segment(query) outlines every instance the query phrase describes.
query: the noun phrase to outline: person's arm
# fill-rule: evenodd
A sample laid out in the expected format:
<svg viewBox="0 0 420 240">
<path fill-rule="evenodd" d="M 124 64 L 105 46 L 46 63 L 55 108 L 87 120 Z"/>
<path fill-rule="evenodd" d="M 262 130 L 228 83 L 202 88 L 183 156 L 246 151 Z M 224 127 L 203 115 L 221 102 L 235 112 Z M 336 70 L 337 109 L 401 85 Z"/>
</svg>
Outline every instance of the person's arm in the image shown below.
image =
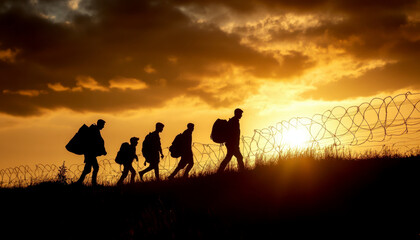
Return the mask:
<svg viewBox="0 0 420 240">
<path fill-rule="evenodd" d="M 164 157 L 161 146 L 160 139 L 159 140 L 159 151 L 161 155 L 162 160 Z"/>
</svg>

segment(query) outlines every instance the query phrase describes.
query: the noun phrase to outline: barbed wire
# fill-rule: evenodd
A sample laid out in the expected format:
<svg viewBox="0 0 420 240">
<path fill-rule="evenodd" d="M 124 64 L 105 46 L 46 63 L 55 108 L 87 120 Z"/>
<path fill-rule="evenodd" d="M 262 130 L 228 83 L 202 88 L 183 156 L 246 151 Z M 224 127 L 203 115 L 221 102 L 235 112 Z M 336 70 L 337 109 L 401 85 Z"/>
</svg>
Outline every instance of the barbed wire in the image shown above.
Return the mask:
<svg viewBox="0 0 420 240">
<path fill-rule="evenodd" d="M 346 147 L 350 149 L 376 149 L 383 150 L 385 146 L 391 146 L 401 151 L 408 153 L 418 152 L 420 136 L 420 94 L 408 92 L 403 94 L 381 98 L 374 98 L 369 102 L 364 102 L 359 105 L 347 107 L 337 106 L 320 114 L 316 114 L 311 117 L 295 117 L 288 120 L 279 122 L 274 126 L 254 130 L 253 136 L 242 136 L 241 141 L 242 152 L 248 165 L 255 164 L 255 159 L 259 156 L 281 156 L 283 152 L 308 148 L 321 150 L 328 147 Z M 0 187 L 7 187 L 26 186 L 46 181 L 52 181 L 56 180 L 59 167 L 53 164 L 36 164 L 33 168 L 26 166 L 20 166 L 0 170 Z M 207 144 L 195 142 L 192 145 L 194 156 L 194 166 L 191 173 L 208 173 L 214 171 L 226 154 L 226 148 L 219 144 Z M 98 174 L 98 183 L 110 185 L 115 183 L 121 175 L 122 166 L 115 163 L 114 158 L 99 160 L 100 170 Z M 170 157 L 169 149 L 164 148 L 164 158 L 160 162 L 159 166 L 162 177 L 168 176 L 176 166 L 179 160 Z M 84 168 L 84 164 L 74 164 L 66 167 L 66 177 L 72 182 L 77 180 Z M 134 163 L 134 168 L 138 171 L 143 168 L 143 160 Z M 299 141 L 295 145 L 291 144 L 293 137 Z M 152 174 L 148 174 L 145 179 L 151 179 Z"/>
<path fill-rule="evenodd" d="M 321 114 L 316 114 L 310 118 L 306 117 L 296 117 L 286 121 L 282 121 L 273 126 L 262 129 L 255 129 L 252 137 L 244 137 L 243 143 L 248 153 L 248 156 L 254 156 L 258 154 L 279 153 L 290 147 L 287 142 L 287 136 L 297 132 L 292 130 L 304 130 L 308 140 L 301 142 L 301 147 L 321 148 L 329 146 L 339 146 L 354 147 L 363 145 L 370 146 L 375 146 L 371 143 L 384 143 L 379 146 L 387 143 L 398 144 L 398 139 L 395 141 L 390 141 L 394 138 L 404 135 L 405 138 L 419 139 L 420 126 L 420 94 L 413 94 L 409 92 L 392 97 L 388 96 L 384 98 L 374 98 L 369 102 L 365 102 L 357 106 L 346 107 L 338 106 Z M 408 145 L 418 145 L 418 142 L 413 141 Z M 403 144 L 407 147 L 407 143 Z"/>
</svg>

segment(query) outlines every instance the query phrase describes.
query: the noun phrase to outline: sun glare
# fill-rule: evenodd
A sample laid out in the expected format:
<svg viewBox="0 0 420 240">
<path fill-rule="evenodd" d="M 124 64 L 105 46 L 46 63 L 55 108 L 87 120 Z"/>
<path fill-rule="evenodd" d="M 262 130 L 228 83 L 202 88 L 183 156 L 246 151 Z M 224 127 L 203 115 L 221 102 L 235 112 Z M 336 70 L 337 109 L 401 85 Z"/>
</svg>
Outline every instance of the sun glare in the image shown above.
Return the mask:
<svg viewBox="0 0 420 240">
<path fill-rule="evenodd" d="M 292 128 L 285 130 L 282 134 L 278 134 L 276 137 L 281 148 L 282 147 L 300 149 L 305 148 L 309 145 L 310 137 L 309 133 L 306 129 L 298 128 Z"/>
</svg>

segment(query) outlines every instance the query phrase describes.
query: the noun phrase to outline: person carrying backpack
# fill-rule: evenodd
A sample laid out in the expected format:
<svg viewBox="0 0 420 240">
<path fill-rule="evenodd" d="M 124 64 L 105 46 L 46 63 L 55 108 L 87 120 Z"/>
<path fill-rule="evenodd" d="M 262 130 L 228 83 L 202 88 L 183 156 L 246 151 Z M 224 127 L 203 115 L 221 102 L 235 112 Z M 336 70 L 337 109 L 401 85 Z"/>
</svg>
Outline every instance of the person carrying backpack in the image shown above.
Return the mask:
<svg viewBox="0 0 420 240">
<path fill-rule="evenodd" d="M 244 166 L 243 157 L 240 151 L 239 145 L 240 141 L 240 126 L 239 121 L 242 117 L 242 115 L 243 111 L 241 109 L 237 108 L 234 112 L 234 117 L 230 118 L 227 125 L 227 132 L 226 143 L 227 153 L 224 159 L 221 163 L 219 167 L 218 172 L 219 173 L 223 172 L 227 165 L 229 163 L 233 156 L 237 157 L 238 167 L 240 171 L 244 170 Z"/>
<path fill-rule="evenodd" d="M 97 174 L 99 170 L 99 165 L 97 160 L 97 156 L 107 155 L 107 153 L 105 149 L 104 142 L 100 132 L 105 126 L 105 121 L 99 118 L 96 125 L 94 124 L 91 125 L 88 130 L 84 140 L 85 144 L 85 150 L 83 151 L 84 157 L 84 162 L 85 164 L 84 169 L 79 179 L 75 184 L 82 184 L 86 176 L 86 175 L 90 173 L 93 167 L 92 178 L 92 184 L 93 186 L 97 185 Z"/>
<path fill-rule="evenodd" d="M 138 143 L 139 138 L 133 136 L 130 140 L 130 144 L 126 143 L 123 143 L 117 155 L 117 158 L 120 157 L 119 163 L 120 161 L 124 168 L 121 176 L 118 182 L 117 181 L 117 186 L 118 186 L 122 185 L 124 180 L 127 176 L 129 171 L 130 173 L 131 171 L 131 176 L 130 183 L 134 183 L 135 181 L 136 172 L 132 165 L 132 163 L 135 158 L 138 163 L 138 157 L 136 153 L 136 147 Z"/>
<path fill-rule="evenodd" d="M 164 124 L 158 122 L 155 127 L 155 131 L 150 133 L 146 136 L 144 142 L 143 140 L 142 152 L 145 159 L 145 163 L 144 163 L 146 166 L 146 162 L 150 164 L 146 169 L 139 171 L 139 175 L 142 182 L 143 180 L 143 175 L 148 172 L 154 169 L 156 180 L 159 180 L 159 167 L 158 165 L 160 160 L 159 157 L 159 153 L 161 157 L 163 160 L 164 156 L 162 152 L 161 143 L 159 133 L 163 132 Z"/>
<path fill-rule="evenodd" d="M 189 123 L 187 124 L 187 128 L 182 134 L 182 144 L 178 147 L 182 148 L 180 149 L 181 159 L 178 165 L 172 173 L 168 178 L 169 179 L 173 179 L 178 172 L 182 169 L 186 167 L 186 168 L 183 175 L 184 178 L 187 178 L 190 170 L 191 170 L 194 164 L 193 160 L 192 143 L 192 133 L 194 129 L 194 125 L 193 123 Z"/>
</svg>

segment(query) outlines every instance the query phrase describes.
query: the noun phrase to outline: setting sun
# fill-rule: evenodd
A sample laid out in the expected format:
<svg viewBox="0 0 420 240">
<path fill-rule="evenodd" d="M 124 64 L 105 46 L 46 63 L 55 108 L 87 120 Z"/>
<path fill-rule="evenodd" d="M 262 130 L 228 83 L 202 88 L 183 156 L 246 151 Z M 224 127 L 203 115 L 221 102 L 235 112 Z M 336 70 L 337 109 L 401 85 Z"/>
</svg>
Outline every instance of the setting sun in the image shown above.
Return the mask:
<svg viewBox="0 0 420 240">
<path fill-rule="evenodd" d="M 284 131 L 283 134 L 279 134 L 276 137 L 280 147 L 282 148 L 299 149 L 305 148 L 309 146 L 310 136 L 307 130 L 306 130 L 302 128 L 291 128 Z"/>
</svg>

